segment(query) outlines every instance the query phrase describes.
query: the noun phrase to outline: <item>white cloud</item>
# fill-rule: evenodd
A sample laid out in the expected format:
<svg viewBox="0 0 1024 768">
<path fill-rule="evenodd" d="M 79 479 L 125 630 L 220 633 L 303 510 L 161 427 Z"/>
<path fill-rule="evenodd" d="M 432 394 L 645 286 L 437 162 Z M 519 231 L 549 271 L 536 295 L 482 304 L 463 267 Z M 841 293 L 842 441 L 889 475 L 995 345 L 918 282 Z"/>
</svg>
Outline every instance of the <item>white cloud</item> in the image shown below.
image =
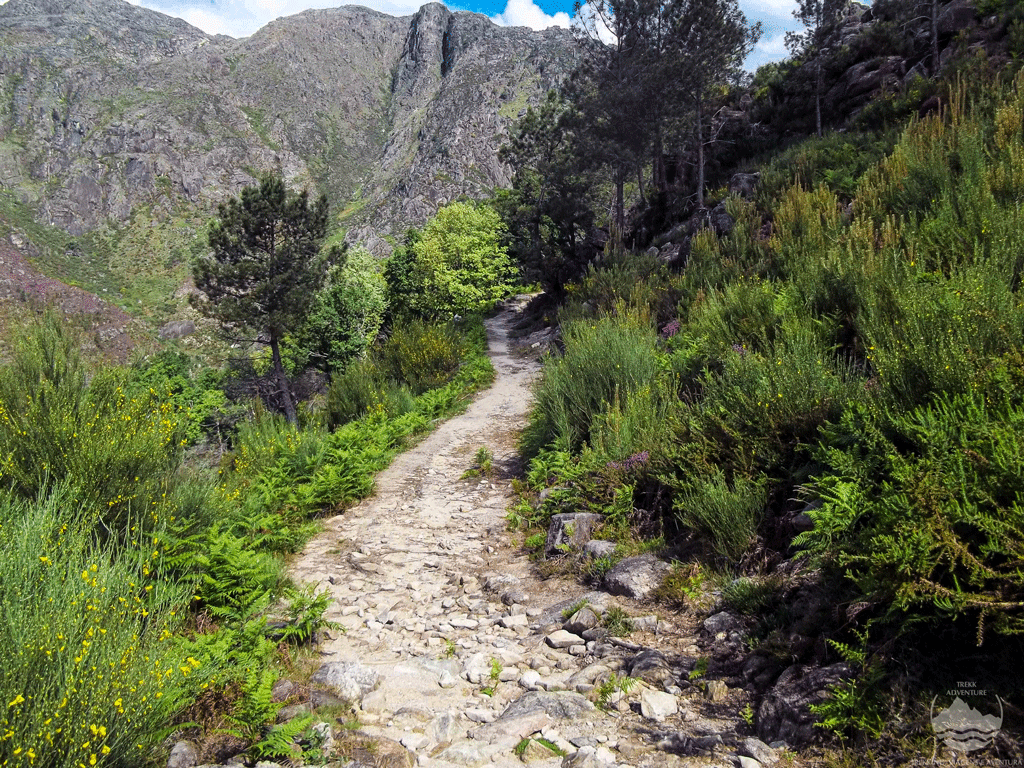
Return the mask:
<svg viewBox="0 0 1024 768">
<path fill-rule="evenodd" d="M 765 36 L 757 43 L 755 50 L 769 57 L 784 57 L 788 52 L 785 43 L 785 32 L 780 34 Z"/>
<path fill-rule="evenodd" d="M 571 26 L 571 18 L 567 13 L 559 11 L 552 16 L 547 14 L 531 0 L 508 0 L 505 10 L 491 18 L 496 23 L 503 26 L 524 26 L 536 30 L 540 30 L 554 26 L 567 28 Z"/>
<path fill-rule="evenodd" d="M 578 17 L 582 19 L 585 27 L 593 32 L 595 32 L 600 40 L 607 44 L 613 44 L 615 41 L 615 35 L 605 22 L 604 18 L 597 15 L 589 2 L 582 4 Z"/>
<path fill-rule="evenodd" d="M 744 7 L 744 13 L 750 18 L 761 18 L 767 15 L 791 15 L 793 11 L 797 8 L 797 4 L 796 0 L 757 0 L 756 3 L 747 1 L 741 2 L 741 6 Z"/>
<path fill-rule="evenodd" d="M 223 34 L 233 37 L 243 36 L 249 34 L 254 30 L 240 34 L 240 26 L 219 15 L 213 14 L 199 8 L 191 8 L 183 11 L 179 16 L 185 21 L 195 27 L 211 35 Z"/>
</svg>

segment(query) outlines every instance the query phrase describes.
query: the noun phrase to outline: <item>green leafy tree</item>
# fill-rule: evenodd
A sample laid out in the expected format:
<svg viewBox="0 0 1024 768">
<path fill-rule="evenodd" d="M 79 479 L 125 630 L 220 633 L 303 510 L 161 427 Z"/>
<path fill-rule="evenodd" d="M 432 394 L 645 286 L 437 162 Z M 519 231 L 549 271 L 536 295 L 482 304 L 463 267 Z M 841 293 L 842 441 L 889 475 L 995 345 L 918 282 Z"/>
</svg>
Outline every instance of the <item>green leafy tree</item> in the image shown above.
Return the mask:
<svg viewBox="0 0 1024 768">
<path fill-rule="evenodd" d="M 388 310 L 392 318 L 414 314 L 412 308 L 419 293 L 415 272 L 416 256 L 415 246 L 421 238 L 420 230 L 409 228 L 406 232 L 403 243 L 395 248 L 390 257 L 385 261 L 384 276 L 387 287 L 387 300 Z"/>
<path fill-rule="evenodd" d="M 322 196 L 311 206 L 306 190 L 299 194 L 289 193 L 281 177 L 270 174 L 264 177 L 259 185 L 243 189 L 239 197 L 220 205 L 217 218 L 209 225 L 208 238 L 211 251 L 193 263 L 193 277 L 200 295 L 193 297 L 193 306 L 204 315 L 218 320 L 226 334 L 236 338 L 267 343 L 271 348 L 274 372 L 286 415 L 291 424 L 297 422 L 296 409 L 281 357 L 281 342 L 288 331 L 297 327 L 308 308 L 310 298 L 322 285 L 329 260 L 321 257 L 321 247 L 327 230 L 328 210 L 326 197 Z"/>
<path fill-rule="evenodd" d="M 344 369 L 348 362 L 360 356 L 375 339 L 383 321 L 387 303 L 385 282 L 376 259 L 365 249 L 355 248 L 348 251 L 343 265 L 335 265 L 328 273 L 324 287 L 316 296 L 306 321 L 298 333 L 298 342 L 312 365 L 330 374 Z"/>
<path fill-rule="evenodd" d="M 495 210 L 488 205 L 458 202 L 442 207 L 423 229 L 420 239 L 412 246 L 415 256 L 411 277 L 420 290 L 412 303 L 412 308 L 425 317 L 441 317 L 481 310 L 508 295 L 516 272 L 503 244 L 504 224 Z"/>
</svg>

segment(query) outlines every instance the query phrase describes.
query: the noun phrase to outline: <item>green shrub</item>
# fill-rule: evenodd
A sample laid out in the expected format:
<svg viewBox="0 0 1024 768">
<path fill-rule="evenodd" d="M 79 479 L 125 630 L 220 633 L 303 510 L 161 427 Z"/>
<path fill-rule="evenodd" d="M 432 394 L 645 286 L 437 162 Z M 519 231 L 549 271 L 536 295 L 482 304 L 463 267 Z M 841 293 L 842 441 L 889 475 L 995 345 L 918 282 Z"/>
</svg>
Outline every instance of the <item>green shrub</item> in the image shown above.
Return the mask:
<svg viewBox="0 0 1024 768">
<path fill-rule="evenodd" d="M 326 415 L 328 427 L 334 429 L 343 424 L 362 417 L 378 402 L 377 394 L 383 383 L 373 362 L 367 359 L 352 361 L 341 373 L 337 373 L 332 377 L 327 396 L 326 407 Z"/>
<path fill-rule="evenodd" d="M 449 381 L 461 365 L 466 353 L 465 341 L 457 328 L 451 324 L 434 324 L 416 319 L 397 324 L 392 330 L 391 335 L 377 353 L 378 364 L 385 377 L 406 384 L 415 395 L 441 386 Z"/>
<path fill-rule="evenodd" d="M 502 243 L 505 227 L 497 213 L 487 205 L 455 202 L 441 208 L 422 230 L 420 236 L 408 246 L 415 255 L 410 264 L 411 274 L 410 280 L 415 286 L 415 293 L 407 296 L 414 311 L 422 317 L 441 318 L 486 311 L 497 301 L 506 297 L 511 290 L 515 271 Z"/>
<path fill-rule="evenodd" d="M 296 334 L 296 342 L 312 365 L 329 373 L 345 369 L 348 362 L 361 356 L 375 340 L 383 322 L 387 306 L 385 281 L 377 261 L 366 249 L 355 248 L 347 250 L 344 265 L 329 271 L 324 287 L 313 299 L 312 304 L 303 324 Z"/>
<path fill-rule="evenodd" d="M 753 481 L 739 476 L 730 484 L 719 470 L 710 477 L 695 479 L 675 497 L 674 506 L 678 520 L 684 526 L 700 533 L 708 543 L 715 554 L 733 561 L 739 560 L 755 540 L 767 500 L 764 480 Z"/>
<path fill-rule="evenodd" d="M 730 350 L 722 362 L 722 372 L 706 371 L 700 379 L 701 398 L 690 411 L 688 420 L 695 447 L 700 446 L 706 463 L 744 474 L 761 471 L 773 474 L 792 471 L 806 456 L 806 445 L 814 443 L 820 426 L 837 419 L 848 401 L 864 396 L 863 385 L 853 375 L 848 365 L 834 357 L 821 337 L 822 327 L 805 319 L 786 323 L 770 354 L 761 354 L 740 348 Z M 697 462 L 692 468 L 703 473 L 703 465 Z"/>
<path fill-rule="evenodd" d="M 964 618 L 976 621 L 979 643 L 984 629 L 1018 634 L 1024 627 L 1019 608 L 1024 598 L 1024 582 L 1017 564 L 1024 555 L 1024 501 L 1019 484 L 1024 467 L 1024 408 L 1019 404 L 989 404 L 978 394 L 939 396 L 932 404 L 881 416 L 862 406 L 851 407 L 838 424 L 825 430 L 817 455 L 826 470 L 810 487 L 824 504 L 811 514 L 815 528 L 800 535 L 795 543 L 806 547 L 837 573 L 845 574 L 859 598 L 884 606 L 897 626 Z"/>
<path fill-rule="evenodd" d="M 181 607 L 189 602 L 188 584 L 172 585 L 156 577 L 161 556 L 150 548 L 133 547 L 117 552 L 114 543 L 101 547 L 93 543 L 91 515 L 67 488 L 58 488 L 33 503 L 5 496 L 0 502 L 0 624 L 0 765 L 60 768 L 75 765 L 139 765 L 148 762 L 150 750 L 182 702 L 182 681 L 195 673 L 200 663 L 177 653 L 169 638 L 179 625 Z"/>
<path fill-rule="evenodd" d="M 148 507 L 153 486 L 178 460 L 183 439 L 181 415 L 170 400 L 160 394 L 131 387 L 128 377 L 119 369 L 103 369 L 88 382 L 76 339 L 55 315 L 47 314 L 18 337 L 10 364 L 0 369 L 0 470 L 3 481 L 27 499 L 39 495 L 52 479 L 67 480 L 83 502 L 88 502 L 109 529 L 122 528 L 133 504 L 137 510 Z"/>
<path fill-rule="evenodd" d="M 778 154 L 762 171 L 761 181 L 758 188 L 758 202 L 764 208 L 769 210 L 784 190 L 794 185 L 809 189 L 822 184 L 841 197 L 848 199 L 854 195 L 860 177 L 893 148 L 895 135 L 891 132 L 882 136 L 872 133 L 829 133 L 822 137 L 810 137 Z"/>
<path fill-rule="evenodd" d="M 199 366 L 184 353 L 165 350 L 147 358 L 136 361 L 130 368 L 129 377 L 133 392 L 145 393 L 152 392 L 165 395 L 177 412 L 181 421 L 182 436 L 190 444 L 195 443 L 205 433 L 215 433 L 219 426 L 234 419 L 234 415 L 222 388 L 223 374 L 211 368 Z"/>
<path fill-rule="evenodd" d="M 568 323 L 563 332 L 566 348 L 563 356 L 548 358 L 536 393 L 537 447 L 557 442 L 564 449 L 577 450 L 591 438 L 591 426 L 596 416 L 606 412 L 616 402 L 619 409 L 629 409 L 631 400 L 636 396 L 650 397 L 650 387 L 662 368 L 655 345 L 656 338 L 652 328 L 636 316 L 624 313 L 614 317 Z"/>
<path fill-rule="evenodd" d="M 567 303 L 560 313 L 562 323 L 574 320 L 615 314 L 624 307 L 633 312 L 650 313 L 658 324 L 672 318 L 679 296 L 666 265 L 656 257 L 641 253 L 624 253 L 610 258 L 599 267 L 591 265 L 577 283 L 566 285 Z"/>
</svg>

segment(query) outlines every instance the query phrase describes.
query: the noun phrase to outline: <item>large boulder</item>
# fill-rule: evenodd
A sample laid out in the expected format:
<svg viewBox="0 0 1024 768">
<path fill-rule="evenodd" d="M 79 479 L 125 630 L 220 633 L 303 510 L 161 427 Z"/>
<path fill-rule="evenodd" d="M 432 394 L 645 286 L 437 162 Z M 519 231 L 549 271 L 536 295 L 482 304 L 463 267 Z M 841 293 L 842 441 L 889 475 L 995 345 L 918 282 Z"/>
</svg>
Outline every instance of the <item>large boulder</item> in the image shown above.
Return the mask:
<svg viewBox="0 0 1024 768">
<path fill-rule="evenodd" d="M 821 739 L 823 730 L 815 727 L 816 719 L 809 708 L 825 701 L 829 696 L 831 687 L 852 677 L 851 669 L 845 664 L 840 663 L 825 667 L 808 668 L 802 665 L 795 665 L 785 670 L 762 701 L 757 715 L 757 736 L 766 742 L 783 741 L 792 746 L 799 746 Z"/>
<path fill-rule="evenodd" d="M 660 585 L 665 576 L 670 572 L 671 566 L 650 554 L 623 559 L 604 576 L 604 587 L 612 594 L 627 596 L 636 599 L 647 599 Z"/>
<path fill-rule="evenodd" d="M 977 19 L 977 10 L 973 0 L 952 0 L 940 13 L 937 20 L 937 29 L 940 36 L 946 36 L 954 34 L 973 25 Z"/>
<path fill-rule="evenodd" d="M 751 199 L 754 195 L 760 180 L 760 173 L 736 173 L 730 179 L 728 185 L 728 191 L 732 194 L 737 195 L 745 199 Z"/>
</svg>

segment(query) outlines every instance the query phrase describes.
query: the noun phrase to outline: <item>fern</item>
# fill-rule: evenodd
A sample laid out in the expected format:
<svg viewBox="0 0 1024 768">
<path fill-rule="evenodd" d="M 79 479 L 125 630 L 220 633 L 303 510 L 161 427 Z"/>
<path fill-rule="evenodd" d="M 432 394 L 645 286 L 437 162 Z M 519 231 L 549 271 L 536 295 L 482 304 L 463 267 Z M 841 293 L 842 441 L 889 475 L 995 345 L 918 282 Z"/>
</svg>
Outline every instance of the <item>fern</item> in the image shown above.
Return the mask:
<svg viewBox="0 0 1024 768">
<path fill-rule="evenodd" d="M 258 760 L 263 759 L 275 760 L 280 759 L 293 759 L 301 756 L 302 750 L 299 744 L 300 739 L 308 730 L 314 721 L 314 715 L 306 715 L 294 719 L 285 723 L 272 726 L 265 733 L 262 738 L 250 747 L 250 754 Z"/>
<path fill-rule="evenodd" d="M 272 701 L 272 688 L 278 677 L 273 670 L 265 667 L 252 667 L 247 673 L 242 685 L 242 694 L 236 705 L 235 710 L 227 719 L 236 727 L 229 732 L 242 738 L 255 742 L 262 739 L 267 731 L 266 727 L 275 717 L 281 705 Z"/>
<path fill-rule="evenodd" d="M 299 645 L 304 645 L 314 642 L 318 632 L 324 629 L 343 629 L 341 625 L 323 618 L 332 601 L 332 597 L 327 590 L 316 594 L 315 585 L 310 584 L 300 589 L 290 589 L 285 593 L 289 602 L 287 623 L 280 629 L 279 639 L 284 642 Z"/>
</svg>

